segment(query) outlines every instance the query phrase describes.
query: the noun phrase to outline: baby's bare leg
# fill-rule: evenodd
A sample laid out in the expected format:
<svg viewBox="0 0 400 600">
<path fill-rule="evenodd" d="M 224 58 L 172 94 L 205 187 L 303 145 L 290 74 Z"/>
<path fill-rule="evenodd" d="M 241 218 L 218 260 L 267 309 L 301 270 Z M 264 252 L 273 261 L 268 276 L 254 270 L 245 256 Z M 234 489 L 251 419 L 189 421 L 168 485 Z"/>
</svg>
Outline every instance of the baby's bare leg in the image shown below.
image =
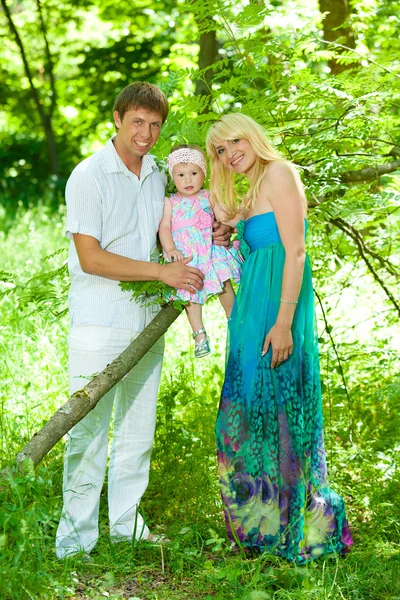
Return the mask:
<svg viewBox="0 0 400 600">
<path fill-rule="evenodd" d="M 189 322 L 192 328 L 193 332 L 197 331 L 204 328 L 202 317 L 202 305 L 194 303 L 191 303 L 185 307 Z M 202 333 L 195 337 L 195 341 L 200 341 L 206 339 L 206 334 Z"/>
<path fill-rule="evenodd" d="M 222 306 L 225 310 L 226 316 L 229 320 L 231 314 L 235 298 L 235 294 L 230 280 L 228 280 L 224 283 L 224 287 L 223 291 L 219 294 L 219 298 Z"/>
</svg>

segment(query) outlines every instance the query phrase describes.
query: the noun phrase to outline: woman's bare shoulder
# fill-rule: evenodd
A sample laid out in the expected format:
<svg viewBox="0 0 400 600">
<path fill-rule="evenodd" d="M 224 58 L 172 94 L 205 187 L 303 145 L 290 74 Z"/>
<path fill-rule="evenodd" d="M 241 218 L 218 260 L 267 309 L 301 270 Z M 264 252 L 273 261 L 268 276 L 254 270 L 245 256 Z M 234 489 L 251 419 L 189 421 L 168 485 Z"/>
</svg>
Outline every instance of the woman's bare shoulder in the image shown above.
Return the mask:
<svg viewBox="0 0 400 600">
<path fill-rule="evenodd" d="M 300 176 L 297 170 L 293 164 L 287 161 L 274 161 L 269 164 L 265 172 L 265 175 L 262 182 L 262 186 L 266 189 L 268 188 L 279 189 L 283 187 L 288 188 L 292 187 L 301 190 L 303 188 Z"/>
<path fill-rule="evenodd" d="M 286 179 L 290 181 L 296 178 L 297 172 L 293 164 L 287 161 L 281 160 L 283 161 L 274 161 L 269 164 L 266 170 L 266 177 L 273 180 L 282 178 Z"/>
</svg>

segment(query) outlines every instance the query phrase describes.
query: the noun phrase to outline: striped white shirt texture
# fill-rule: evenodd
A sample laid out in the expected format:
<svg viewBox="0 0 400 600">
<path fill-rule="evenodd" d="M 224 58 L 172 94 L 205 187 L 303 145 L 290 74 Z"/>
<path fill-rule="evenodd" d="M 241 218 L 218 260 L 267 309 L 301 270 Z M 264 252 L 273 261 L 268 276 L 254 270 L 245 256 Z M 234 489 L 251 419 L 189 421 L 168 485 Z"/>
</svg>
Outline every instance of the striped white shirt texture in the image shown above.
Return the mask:
<svg viewBox="0 0 400 600">
<path fill-rule="evenodd" d="M 84 160 L 75 168 L 67 182 L 66 191 L 67 215 L 66 234 L 71 240 L 74 233 L 89 235 L 99 240 L 101 248 L 116 254 L 136 260 L 149 261 L 156 247 L 156 238 L 163 211 L 165 191 L 165 175 L 160 173 L 152 156 L 146 154 L 142 160 L 140 179 L 126 167 L 110 139 L 103 149 Z M 71 241 L 68 264 L 71 281 L 69 304 L 71 326 L 93 325 L 142 331 L 158 311 L 158 307 L 143 307 L 139 302 L 131 300 L 130 292 L 122 291 L 117 281 L 85 273 L 81 269 L 75 246 Z"/>
</svg>

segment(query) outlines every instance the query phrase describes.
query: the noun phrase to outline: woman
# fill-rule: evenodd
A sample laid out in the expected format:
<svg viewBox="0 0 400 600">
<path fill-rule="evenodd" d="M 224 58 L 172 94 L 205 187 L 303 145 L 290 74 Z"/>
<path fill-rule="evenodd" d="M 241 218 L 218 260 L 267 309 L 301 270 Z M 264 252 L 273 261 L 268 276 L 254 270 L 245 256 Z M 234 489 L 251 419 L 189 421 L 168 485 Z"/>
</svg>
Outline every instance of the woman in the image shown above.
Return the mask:
<svg viewBox="0 0 400 600">
<path fill-rule="evenodd" d="M 211 159 L 210 191 L 216 204 L 221 205 L 232 215 L 238 211 L 234 190 L 234 174 L 241 174 L 248 178 L 251 186 L 240 207 L 244 218 L 244 238 L 251 249 L 244 265 L 241 284 L 229 324 L 229 345 L 226 373 L 216 425 L 220 482 L 227 526 L 231 539 L 239 545 L 275 553 L 300 564 L 330 552 L 344 553 L 353 542 L 345 516 L 344 501 L 327 485 L 318 353 L 311 271 L 304 244 L 307 229 L 305 196 L 298 173 L 269 143 L 261 126 L 243 114 L 227 114 L 212 125 L 207 136 L 207 151 Z"/>
</svg>

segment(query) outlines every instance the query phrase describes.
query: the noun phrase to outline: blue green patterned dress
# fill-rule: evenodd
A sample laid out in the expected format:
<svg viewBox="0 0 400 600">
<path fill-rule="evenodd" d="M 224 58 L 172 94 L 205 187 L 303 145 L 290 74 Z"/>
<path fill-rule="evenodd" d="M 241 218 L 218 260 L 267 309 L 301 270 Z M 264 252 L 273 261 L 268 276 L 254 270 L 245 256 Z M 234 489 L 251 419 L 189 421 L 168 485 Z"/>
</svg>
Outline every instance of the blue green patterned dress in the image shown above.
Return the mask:
<svg viewBox="0 0 400 600">
<path fill-rule="evenodd" d="M 327 482 L 317 336 L 310 261 L 306 258 L 302 285 L 292 326 L 293 354 L 277 368 L 271 369 L 272 348 L 263 358 L 261 354 L 265 337 L 276 321 L 280 302 L 285 253 L 273 211 L 248 218 L 244 225 L 244 239 L 249 249 L 244 265 L 241 282 L 229 325 L 229 337 L 226 372 L 216 426 L 220 483 L 227 527 L 231 540 L 237 545 L 277 554 L 300 564 L 330 552 L 343 553 L 353 544 L 346 518 L 343 499 L 330 488 Z"/>
</svg>

